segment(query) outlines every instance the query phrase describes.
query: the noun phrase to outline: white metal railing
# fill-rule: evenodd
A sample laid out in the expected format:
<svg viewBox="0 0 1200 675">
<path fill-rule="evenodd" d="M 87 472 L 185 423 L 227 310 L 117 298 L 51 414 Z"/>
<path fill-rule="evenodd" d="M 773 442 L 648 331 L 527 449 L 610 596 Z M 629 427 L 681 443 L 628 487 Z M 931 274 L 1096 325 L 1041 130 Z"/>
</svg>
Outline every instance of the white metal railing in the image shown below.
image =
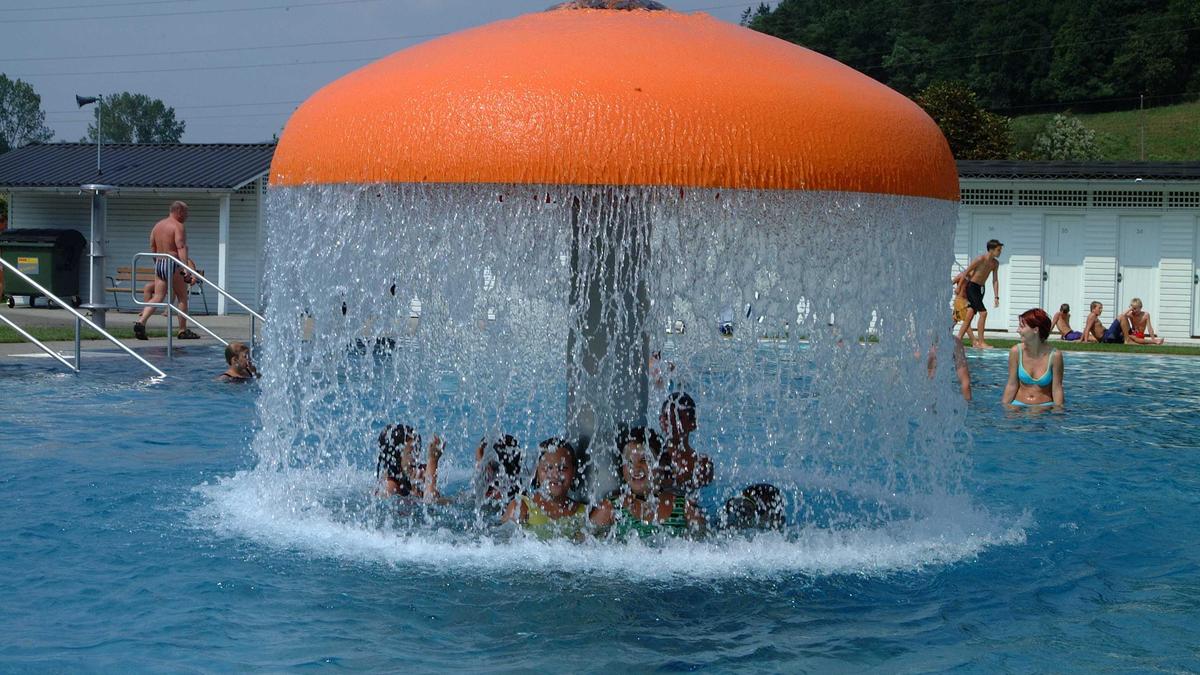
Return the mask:
<svg viewBox="0 0 1200 675">
<path fill-rule="evenodd" d="M 62 356 L 21 328 L 5 316 L 0 315 L 0 319 L 13 328 L 25 338 L 75 372 L 79 372 L 81 348 L 81 324 L 85 324 L 99 333 L 102 337 L 116 345 L 148 368 L 160 377 L 165 377 L 166 374 L 78 311 L 68 303 L 55 295 L 10 263 L 0 258 L 0 265 L 13 272 L 29 285 L 35 288 L 53 303 L 68 311 L 75 317 L 74 326 L 74 364 L 70 363 Z"/>
<path fill-rule="evenodd" d="M 228 346 L 229 343 L 192 316 L 174 306 L 172 302 L 173 292 L 173 284 L 167 281 L 167 294 L 163 302 L 145 302 L 138 298 L 139 283 L 137 279 L 138 260 L 143 257 L 166 260 L 168 264 L 167 280 L 173 280 L 176 266 L 185 270 L 195 277 L 244 310 L 249 314 L 250 328 L 250 347 L 252 351 L 256 340 L 256 321 L 262 321 L 265 325 L 265 318 L 220 286 L 210 281 L 199 272 L 174 256 L 166 253 L 141 252 L 133 255 L 132 266 L 132 280 L 130 286 L 132 300 L 135 305 L 165 308 L 167 318 L 167 349 L 168 357 L 173 356 L 173 331 L 172 327 L 173 314 L 177 313 L 200 328 L 222 344 Z"/>
</svg>

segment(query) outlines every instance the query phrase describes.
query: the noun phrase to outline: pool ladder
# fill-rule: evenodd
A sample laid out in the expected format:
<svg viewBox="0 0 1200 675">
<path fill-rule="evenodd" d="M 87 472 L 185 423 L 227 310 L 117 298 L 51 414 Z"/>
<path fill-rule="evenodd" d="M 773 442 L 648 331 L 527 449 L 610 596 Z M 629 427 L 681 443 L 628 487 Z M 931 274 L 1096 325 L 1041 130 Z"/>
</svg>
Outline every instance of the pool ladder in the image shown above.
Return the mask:
<svg viewBox="0 0 1200 675">
<path fill-rule="evenodd" d="M 23 337 L 76 373 L 80 372 L 81 334 L 81 325 L 86 325 L 99 333 L 102 337 L 120 348 L 160 377 L 165 377 L 166 374 L 78 311 L 69 303 L 60 298 L 22 272 L 14 265 L 0 258 L 0 265 L 15 274 L 25 282 L 39 291 L 54 304 L 68 311 L 75 317 L 74 326 L 74 357 L 72 362 L 27 332 L 6 316 L 0 314 L 0 319 Z"/>
<path fill-rule="evenodd" d="M 134 255 L 132 260 L 130 290 L 133 303 L 138 306 L 164 307 L 167 315 L 167 357 L 173 357 L 173 344 L 172 315 L 176 313 L 182 316 L 222 344 L 228 347 L 229 343 L 192 316 L 172 305 L 173 284 L 167 283 L 167 294 L 164 302 L 154 303 L 141 301 L 138 297 L 139 285 L 137 278 L 138 260 L 142 258 L 150 258 L 167 261 L 168 271 L 167 278 L 172 279 L 177 266 L 183 269 L 247 312 L 249 316 L 250 328 L 250 342 L 249 346 L 252 352 L 256 339 L 257 321 L 265 322 L 265 318 L 220 286 L 210 281 L 197 271 L 171 254 L 146 252 L 142 252 Z"/>
</svg>

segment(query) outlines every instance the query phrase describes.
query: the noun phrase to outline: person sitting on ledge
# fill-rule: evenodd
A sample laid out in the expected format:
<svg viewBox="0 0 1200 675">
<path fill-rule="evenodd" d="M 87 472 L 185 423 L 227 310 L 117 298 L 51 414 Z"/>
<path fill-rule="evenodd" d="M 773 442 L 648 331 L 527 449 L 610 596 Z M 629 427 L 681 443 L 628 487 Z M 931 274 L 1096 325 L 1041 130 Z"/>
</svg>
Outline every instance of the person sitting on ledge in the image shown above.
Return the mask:
<svg viewBox="0 0 1200 675">
<path fill-rule="evenodd" d="M 1052 319 L 1052 327 L 1060 333 L 1062 339 L 1066 341 L 1078 341 L 1083 337 L 1083 333 L 1072 329 L 1070 325 L 1070 307 L 1068 303 L 1063 303 Z"/>
<path fill-rule="evenodd" d="M 260 376 L 252 360 L 250 349 L 244 343 L 235 341 L 226 346 L 224 353 L 228 368 L 225 372 L 217 377 L 218 381 L 230 383 L 242 383 L 252 381 Z"/>
<path fill-rule="evenodd" d="M 1133 298 L 1130 303 L 1129 309 L 1118 317 L 1124 332 L 1124 344 L 1151 345 L 1162 345 L 1165 341 L 1156 335 L 1151 322 L 1150 313 L 1143 311 L 1142 301 L 1138 298 Z"/>
<path fill-rule="evenodd" d="M 708 456 L 697 453 L 691 446 L 690 435 L 697 427 L 696 405 L 693 398 L 685 392 L 673 392 L 663 403 L 660 410 L 659 425 L 663 433 L 668 439 L 663 450 L 661 459 L 663 466 L 670 469 L 674 489 L 677 493 L 688 495 L 712 483 L 714 471 L 712 460 Z"/>
<path fill-rule="evenodd" d="M 587 520 L 587 506 L 572 499 L 571 492 L 578 489 L 581 481 L 574 449 L 570 443 L 559 438 L 550 438 L 539 444 L 539 453 L 533 478 L 530 484 L 531 495 L 521 494 L 509 503 L 503 518 L 505 522 L 515 521 L 539 539 L 544 540 L 563 537 L 573 539 L 581 539 Z"/>
<path fill-rule="evenodd" d="M 1103 304 L 1096 301 L 1091 302 L 1088 316 L 1085 322 L 1082 341 L 1090 343 L 1096 343 L 1103 342 L 1105 331 L 1100 316 L 1103 310 Z"/>
<path fill-rule="evenodd" d="M 669 481 L 660 480 L 654 467 L 659 466 L 662 444 L 656 433 L 643 427 L 635 427 L 620 432 L 617 443 L 619 468 L 621 488 L 619 497 L 602 501 L 589 512 L 589 522 L 599 534 L 608 533 L 621 541 L 632 535 L 640 537 L 652 537 L 661 533 L 673 536 L 703 533 L 706 527 L 706 518 L 695 502 L 671 490 Z"/>
<path fill-rule="evenodd" d="M 376 473 L 380 483 L 378 494 L 385 496 L 413 497 L 428 502 L 443 501 L 437 487 L 439 461 L 443 450 L 443 442 L 438 436 L 434 436 L 428 447 L 428 458 L 426 463 L 417 462 L 416 454 L 421 446 L 421 438 L 410 425 L 387 425 L 378 437 L 379 450 Z"/>
</svg>

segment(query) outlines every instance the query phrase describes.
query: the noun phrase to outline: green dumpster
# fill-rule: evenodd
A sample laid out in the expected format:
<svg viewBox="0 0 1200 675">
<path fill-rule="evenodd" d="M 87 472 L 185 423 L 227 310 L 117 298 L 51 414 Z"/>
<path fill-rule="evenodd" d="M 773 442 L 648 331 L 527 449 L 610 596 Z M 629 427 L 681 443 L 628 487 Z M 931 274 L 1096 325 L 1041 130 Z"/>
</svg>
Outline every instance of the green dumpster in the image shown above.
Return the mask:
<svg viewBox="0 0 1200 675">
<path fill-rule="evenodd" d="M 86 245 L 86 239 L 78 231 L 66 229 L 8 229 L 0 234 L 0 257 L 52 293 L 78 307 L 80 288 L 79 280 L 81 255 Z M 8 296 L 8 306 L 13 307 L 13 296 L 27 296 L 32 307 L 36 298 L 43 297 L 43 293 L 17 275 L 10 272 L 5 275 L 5 292 Z"/>
</svg>

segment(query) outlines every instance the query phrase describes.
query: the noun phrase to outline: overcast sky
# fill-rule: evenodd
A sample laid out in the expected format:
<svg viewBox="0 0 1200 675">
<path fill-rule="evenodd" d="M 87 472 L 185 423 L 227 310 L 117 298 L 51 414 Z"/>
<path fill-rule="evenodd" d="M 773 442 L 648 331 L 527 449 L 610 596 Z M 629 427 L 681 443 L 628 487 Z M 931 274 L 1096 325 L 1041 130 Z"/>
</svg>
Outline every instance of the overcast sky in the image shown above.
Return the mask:
<svg viewBox="0 0 1200 675">
<path fill-rule="evenodd" d="M 281 130 L 292 110 L 321 86 L 380 57 L 443 34 L 547 8 L 556 0 L 241 0 L 0 0 L 0 72 L 29 82 L 38 93 L 56 140 L 79 141 L 92 118 L 91 108 L 77 109 L 73 96 L 129 91 L 164 100 L 186 124 L 184 142 L 265 142 Z M 744 9 L 758 1 L 664 0 L 676 11 L 704 11 L 719 19 L 736 22 Z"/>
</svg>

